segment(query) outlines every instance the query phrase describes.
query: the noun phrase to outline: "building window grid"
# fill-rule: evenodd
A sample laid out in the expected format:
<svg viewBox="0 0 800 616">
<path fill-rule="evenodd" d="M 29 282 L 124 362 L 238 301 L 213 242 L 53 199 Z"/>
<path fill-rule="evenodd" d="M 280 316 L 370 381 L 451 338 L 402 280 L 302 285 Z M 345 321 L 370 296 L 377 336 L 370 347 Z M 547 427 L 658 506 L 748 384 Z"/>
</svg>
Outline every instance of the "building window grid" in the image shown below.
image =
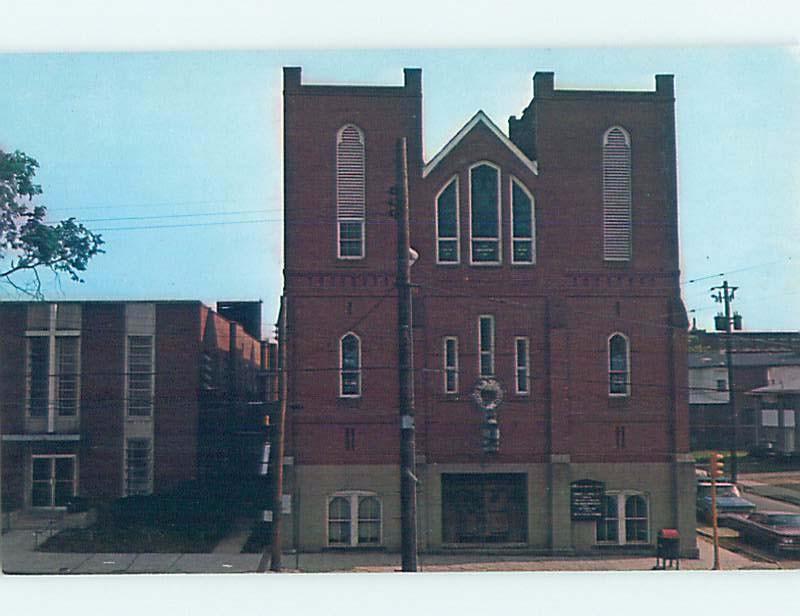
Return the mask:
<svg viewBox="0 0 800 616">
<path fill-rule="evenodd" d="M 603 505 L 604 517 L 596 522 L 596 543 L 603 544 L 621 545 L 630 544 L 646 544 L 650 542 L 649 521 L 649 505 L 647 495 L 637 492 L 614 492 L 605 494 Z"/>
<path fill-rule="evenodd" d="M 460 260 L 460 238 L 459 185 L 458 176 L 454 176 L 436 195 L 435 202 L 436 248 L 436 258 L 437 264 L 458 264 Z"/>
<path fill-rule="evenodd" d="M 127 415 L 133 417 L 150 417 L 153 412 L 155 376 L 154 336 L 130 335 L 127 340 Z"/>
<path fill-rule="evenodd" d="M 54 417 L 76 417 L 79 411 L 80 389 L 80 340 L 81 306 L 72 304 L 36 304 L 29 306 L 26 350 L 26 409 L 28 417 L 48 419 L 48 431 L 54 431 Z"/>
<path fill-rule="evenodd" d="M 535 213 L 533 196 L 517 178 L 511 177 L 510 182 L 511 208 L 511 264 L 526 265 L 535 263 Z"/>
<path fill-rule="evenodd" d="M 365 255 L 364 229 L 365 215 L 365 143 L 363 131 L 355 125 L 347 124 L 338 131 L 336 142 L 336 188 L 337 210 L 337 257 L 344 260 L 353 259 L 363 259 Z"/>
<path fill-rule="evenodd" d="M 618 332 L 610 335 L 607 342 L 608 350 L 608 372 L 609 396 L 616 397 L 626 397 L 630 395 L 630 346 L 629 339 L 623 334 Z"/>
<path fill-rule="evenodd" d="M 382 506 L 380 498 L 373 493 L 359 492 L 349 492 L 332 495 L 328 500 L 327 517 L 328 545 L 335 547 L 352 547 L 380 545 L 382 541 Z"/>
<path fill-rule="evenodd" d="M 444 338 L 443 344 L 444 376 L 444 392 L 450 394 L 458 392 L 459 368 L 458 345 L 458 338 L 449 336 Z"/>
<path fill-rule="evenodd" d="M 528 395 L 530 391 L 530 374 L 529 339 L 526 337 L 517 337 L 514 339 L 515 347 L 515 387 L 517 395 Z"/>
<path fill-rule="evenodd" d="M 501 172 L 498 166 L 487 161 L 482 161 L 469 168 L 470 252 L 470 264 L 475 265 L 497 265 L 502 262 L 501 227 L 502 223 L 501 200 Z M 494 204 L 490 201 L 486 204 L 479 202 L 476 198 L 476 193 L 482 188 L 488 188 L 489 180 L 494 186 Z M 487 219 L 478 218 L 483 214 Z"/>
<path fill-rule="evenodd" d="M 129 496 L 150 494 L 152 490 L 152 471 L 153 467 L 152 448 L 152 441 L 148 438 L 127 438 L 126 442 L 125 455 L 125 495 Z"/>
<path fill-rule="evenodd" d="M 479 376 L 485 378 L 495 376 L 495 323 L 493 315 L 481 315 L 479 318 L 478 338 L 479 348 Z"/>
<path fill-rule="evenodd" d="M 52 455 L 32 455 L 31 460 L 31 507 L 60 508 L 66 507 L 70 499 L 75 496 L 77 485 L 77 456 L 73 454 L 56 454 Z"/>
<path fill-rule="evenodd" d="M 339 345 L 340 355 L 340 389 L 339 393 L 340 397 L 360 397 L 362 385 L 361 368 L 361 339 L 355 334 L 350 332 L 341 337 Z"/>
</svg>

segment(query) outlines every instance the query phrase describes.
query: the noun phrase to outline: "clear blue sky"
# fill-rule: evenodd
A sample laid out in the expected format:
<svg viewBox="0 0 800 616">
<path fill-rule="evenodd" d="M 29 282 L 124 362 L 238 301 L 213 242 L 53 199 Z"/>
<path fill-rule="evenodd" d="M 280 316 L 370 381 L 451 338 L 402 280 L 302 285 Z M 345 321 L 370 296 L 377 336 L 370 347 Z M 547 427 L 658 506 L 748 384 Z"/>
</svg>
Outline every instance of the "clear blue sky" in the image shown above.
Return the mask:
<svg viewBox="0 0 800 616">
<path fill-rule="evenodd" d="M 531 76 L 537 70 L 554 70 L 557 88 L 653 89 L 655 73 L 676 74 L 682 268 L 684 281 L 728 271 L 730 283 L 740 287 L 734 307 L 743 314 L 747 330 L 800 329 L 800 203 L 800 109 L 800 53 L 782 47 L 696 48 L 680 49 L 528 49 L 496 50 L 212 52 L 0 55 L 0 148 L 22 150 L 39 160 L 43 199 L 54 219 L 75 216 L 104 235 L 107 253 L 93 260 L 81 286 L 64 279 L 59 287 L 45 276 L 47 298 L 92 299 L 263 299 L 265 322 L 274 322 L 282 284 L 281 105 L 281 66 L 301 65 L 305 83 L 401 84 L 403 66 L 423 68 L 425 149 L 428 159 L 480 108 L 505 130 L 508 116 L 518 114 L 531 99 Z M 715 308 L 706 291 L 722 277 L 685 285 L 685 301 L 700 326 L 710 328 Z M 13 297 L 9 288 L 0 287 L 0 299 Z"/>
</svg>

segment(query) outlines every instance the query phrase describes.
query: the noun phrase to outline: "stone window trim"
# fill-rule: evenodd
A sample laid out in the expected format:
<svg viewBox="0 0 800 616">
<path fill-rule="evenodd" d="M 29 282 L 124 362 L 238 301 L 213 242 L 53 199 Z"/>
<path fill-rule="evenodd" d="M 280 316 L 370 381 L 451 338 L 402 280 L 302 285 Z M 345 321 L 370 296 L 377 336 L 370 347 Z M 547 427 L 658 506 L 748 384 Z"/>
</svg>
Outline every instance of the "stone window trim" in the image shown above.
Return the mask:
<svg viewBox="0 0 800 616">
<path fill-rule="evenodd" d="M 610 490 L 606 492 L 605 497 L 614 499 L 616 517 L 603 519 L 596 522 L 596 532 L 595 541 L 597 545 L 649 545 L 651 541 L 651 508 L 649 495 L 643 491 L 635 490 Z M 608 538 L 607 527 L 600 533 L 600 525 L 605 524 L 610 520 L 616 522 L 614 527 L 615 537 Z M 637 505 L 644 505 L 644 515 L 639 511 L 634 511 Z"/>
</svg>

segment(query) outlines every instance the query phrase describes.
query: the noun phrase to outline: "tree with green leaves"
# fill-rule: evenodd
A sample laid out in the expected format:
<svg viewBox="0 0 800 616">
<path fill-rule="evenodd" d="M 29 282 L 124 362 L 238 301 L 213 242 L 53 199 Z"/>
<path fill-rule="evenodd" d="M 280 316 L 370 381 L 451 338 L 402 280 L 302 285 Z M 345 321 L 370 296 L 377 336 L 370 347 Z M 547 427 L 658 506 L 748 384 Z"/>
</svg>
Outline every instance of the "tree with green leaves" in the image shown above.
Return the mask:
<svg viewBox="0 0 800 616">
<path fill-rule="evenodd" d="M 33 182 L 39 164 L 35 160 L 19 150 L 9 154 L 0 149 L 0 281 L 7 283 L 22 294 L 39 299 L 43 299 L 40 270 L 50 270 L 56 275 L 65 274 L 74 282 L 82 282 L 81 273 L 85 271 L 90 259 L 103 251 L 101 247 L 104 243 L 100 235 L 93 233 L 73 218 L 55 222 L 46 221 L 47 210 L 45 206 L 34 202 L 42 192 L 41 186 Z"/>
</svg>

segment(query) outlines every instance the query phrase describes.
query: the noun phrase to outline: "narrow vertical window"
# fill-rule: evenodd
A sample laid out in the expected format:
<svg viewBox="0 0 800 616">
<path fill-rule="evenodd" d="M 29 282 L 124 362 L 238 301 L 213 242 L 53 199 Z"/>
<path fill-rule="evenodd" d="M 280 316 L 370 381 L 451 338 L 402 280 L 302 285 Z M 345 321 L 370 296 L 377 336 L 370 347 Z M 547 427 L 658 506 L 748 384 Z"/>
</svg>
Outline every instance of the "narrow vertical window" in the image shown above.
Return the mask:
<svg viewBox="0 0 800 616">
<path fill-rule="evenodd" d="M 152 450 L 150 438 L 128 438 L 126 442 L 125 455 L 125 469 L 126 487 L 125 492 L 127 496 L 148 494 L 152 492 Z"/>
<path fill-rule="evenodd" d="M 644 497 L 640 495 L 627 496 L 625 503 L 625 538 L 627 543 L 636 542 L 648 542 L 648 512 L 647 503 Z"/>
<path fill-rule="evenodd" d="M 603 204 L 604 260 L 609 261 L 628 261 L 632 257 L 631 184 L 631 144 L 629 134 L 620 127 L 611 127 L 603 136 Z"/>
<path fill-rule="evenodd" d="M 337 135 L 336 168 L 338 259 L 359 259 L 364 257 L 365 184 L 365 157 L 364 136 L 361 130 L 353 125 L 346 125 L 340 129 Z"/>
<path fill-rule="evenodd" d="M 56 359 L 58 367 L 57 378 L 57 411 L 59 416 L 73 416 L 77 414 L 78 403 L 80 362 L 79 357 L 79 346 L 80 338 L 73 336 L 65 337 L 55 337 L 56 345 Z"/>
<path fill-rule="evenodd" d="M 329 502 L 328 509 L 328 542 L 332 545 L 351 545 L 351 505 L 349 499 L 341 496 L 337 496 L 332 498 Z"/>
<path fill-rule="evenodd" d="M 490 315 L 482 315 L 479 319 L 479 372 L 481 377 L 489 377 L 494 376 L 495 370 L 494 360 L 495 338 L 495 328 L 494 317 Z"/>
<path fill-rule="evenodd" d="M 530 193 L 524 188 L 520 182 L 512 178 L 511 184 L 512 212 L 512 264 L 529 264 L 535 262 L 535 241 L 534 218 L 533 199 Z"/>
<path fill-rule="evenodd" d="M 372 496 L 367 496 L 358 498 L 358 544 L 380 544 L 381 516 L 381 504 L 379 498 Z"/>
<path fill-rule="evenodd" d="M 471 242 L 471 262 L 475 264 L 495 264 L 500 263 L 500 212 L 499 208 L 500 200 L 500 173 L 498 168 L 486 163 L 483 163 L 470 168 L 470 220 Z"/>
<path fill-rule="evenodd" d="M 530 388 L 529 351 L 529 339 L 524 337 L 517 337 L 515 340 L 515 365 L 516 387 L 516 393 L 520 395 L 528 395 Z"/>
<path fill-rule="evenodd" d="M 127 394 L 128 416 L 151 416 L 153 411 L 154 385 L 154 349 L 152 336 L 128 336 L 128 355 Z"/>
<path fill-rule="evenodd" d="M 618 499 L 616 495 L 605 495 L 603 498 L 603 518 L 599 519 L 596 524 L 596 538 L 597 542 L 619 543 L 619 530 Z"/>
<path fill-rule="evenodd" d="M 630 393 L 630 368 L 629 345 L 628 340 L 623 334 L 617 333 L 609 337 L 608 342 L 608 362 L 609 384 L 609 394 L 613 396 L 628 396 Z"/>
<path fill-rule="evenodd" d="M 361 343 L 359 337 L 352 333 L 348 333 L 340 339 L 340 397 L 359 397 L 361 394 Z"/>
<path fill-rule="evenodd" d="M 49 402 L 49 337 L 28 337 L 28 409 L 30 417 L 47 417 Z"/>
<path fill-rule="evenodd" d="M 459 247 L 458 178 L 454 177 L 436 197 L 436 222 L 437 244 L 437 263 L 459 263 Z"/>
<path fill-rule="evenodd" d="M 444 381 L 445 393 L 457 393 L 458 389 L 458 339 L 455 337 L 446 337 L 444 340 Z"/>
</svg>

